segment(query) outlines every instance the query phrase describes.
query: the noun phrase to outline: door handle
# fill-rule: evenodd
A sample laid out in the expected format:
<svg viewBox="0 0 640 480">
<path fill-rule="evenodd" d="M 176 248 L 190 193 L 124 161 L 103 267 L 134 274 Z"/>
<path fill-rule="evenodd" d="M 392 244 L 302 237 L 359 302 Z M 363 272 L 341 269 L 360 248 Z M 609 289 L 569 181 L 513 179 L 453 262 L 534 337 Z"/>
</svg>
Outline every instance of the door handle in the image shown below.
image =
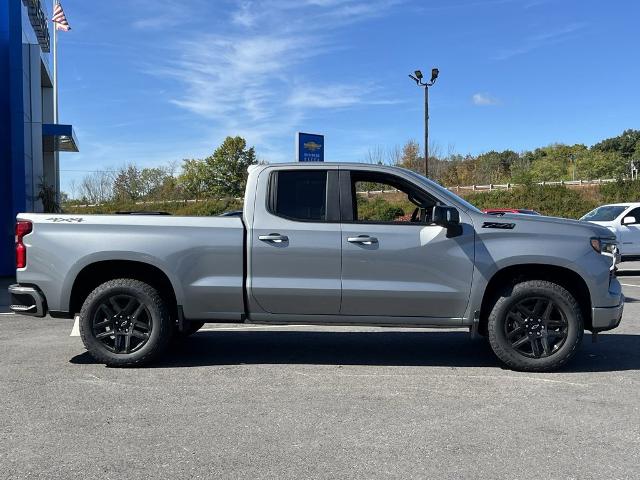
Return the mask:
<svg viewBox="0 0 640 480">
<path fill-rule="evenodd" d="M 367 245 L 377 244 L 378 242 L 378 238 L 367 235 L 359 235 L 361 236 L 353 237 L 349 237 L 348 236 L 347 241 L 351 243 L 355 243 Z"/>
<path fill-rule="evenodd" d="M 258 236 L 258 239 L 267 242 L 280 243 L 289 241 L 288 236 L 279 234 L 277 233 L 270 233 L 272 234 Z"/>
</svg>

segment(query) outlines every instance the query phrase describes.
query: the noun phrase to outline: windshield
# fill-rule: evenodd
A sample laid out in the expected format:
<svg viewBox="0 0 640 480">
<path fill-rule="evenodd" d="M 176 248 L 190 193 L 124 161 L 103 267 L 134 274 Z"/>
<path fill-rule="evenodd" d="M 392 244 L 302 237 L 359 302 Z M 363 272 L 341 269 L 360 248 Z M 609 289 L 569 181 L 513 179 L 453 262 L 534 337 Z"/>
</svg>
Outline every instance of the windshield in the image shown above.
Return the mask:
<svg viewBox="0 0 640 480">
<path fill-rule="evenodd" d="M 629 207 L 625 205 L 606 205 L 597 208 L 588 213 L 581 218 L 581 220 L 592 221 L 613 221 Z"/>
<path fill-rule="evenodd" d="M 430 187 L 437 190 L 441 195 L 453 199 L 454 203 L 456 202 L 460 204 L 465 208 L 469 210 L 473 211 L 477 213 L 482 213 L 479 209 L 470 203 L 454 193 L 435 182 L 411 170 L 403 169 L 403 170 L 411 175 L 415 179 L 424 184 L 426 184 Z"/>
</svg>

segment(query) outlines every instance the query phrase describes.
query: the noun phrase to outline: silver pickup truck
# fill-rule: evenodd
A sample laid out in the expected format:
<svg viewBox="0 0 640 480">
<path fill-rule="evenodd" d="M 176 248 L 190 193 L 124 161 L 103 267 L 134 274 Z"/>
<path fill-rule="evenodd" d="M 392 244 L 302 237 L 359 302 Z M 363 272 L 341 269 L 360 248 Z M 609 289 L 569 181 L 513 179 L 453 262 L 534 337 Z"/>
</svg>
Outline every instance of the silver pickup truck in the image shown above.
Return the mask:
<svg viewBox="0 0 640 480">
<path fill-rule="evenodd" d="M 253 166 L 249 172 L 242 214 L 217 217 L 184 217 L 149 215 L 94 215 L 18 214 L 16 230 L 17 283 L 9 288 L 15 313 L 70 318 L 79 313 L 81 337 L 88 351 L 99 361 L 112 366 L 135 366 L 158 358 L 173 336 L 193 333 L 206 322 L 467 328 L 487 338 L 495 354 L 510 368 L 531 371 L 547 371 L 561 366 L 577 351 L 586 328 L 595 333 L 617 327 L 621 319 L 624 300 L 615 272 L 617 252 L 615 238 L 608 229 L 584 222 L 539 216 L 507 215 L 499 218 L 486 214 L 437 184 L 413 172 L 393 167 L 338 163 L 307 163 Z M 390 202 L 380 202 L 380 195 L 402 203 L 406 209 L 389 208 Z"/>
</svg>

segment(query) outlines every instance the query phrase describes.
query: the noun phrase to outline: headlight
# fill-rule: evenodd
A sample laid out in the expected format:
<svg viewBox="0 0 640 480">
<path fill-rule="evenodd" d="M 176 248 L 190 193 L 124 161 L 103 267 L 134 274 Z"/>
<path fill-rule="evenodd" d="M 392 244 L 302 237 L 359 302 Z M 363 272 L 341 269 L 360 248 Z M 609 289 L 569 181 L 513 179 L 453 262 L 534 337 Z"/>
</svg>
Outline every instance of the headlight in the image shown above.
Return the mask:
<svg viewBox="0 0 640 480">
<path fill-rule="evenodd" d="M 607 255 L 615 255 L 617 251 L 617 243 L 615 239 L 611 238 L 605 238 L 593 237 L 590 241 L 592 247 L 596 252 Z"/>
</svg>

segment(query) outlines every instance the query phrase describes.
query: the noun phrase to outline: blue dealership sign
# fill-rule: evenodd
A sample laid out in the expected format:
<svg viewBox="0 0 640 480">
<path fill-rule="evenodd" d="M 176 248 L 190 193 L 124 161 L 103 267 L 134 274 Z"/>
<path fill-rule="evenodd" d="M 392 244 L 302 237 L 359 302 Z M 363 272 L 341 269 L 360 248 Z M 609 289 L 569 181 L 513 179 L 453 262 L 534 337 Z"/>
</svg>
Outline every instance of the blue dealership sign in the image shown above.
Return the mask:
<svg viewBox="0 0 640 480">
<path fill-rule="evenodd" d="M 324 162 L 324 135 L 306 133 L 298 132 L 296 135 L 296 159 L 300 162 Z"/>
</svg>

